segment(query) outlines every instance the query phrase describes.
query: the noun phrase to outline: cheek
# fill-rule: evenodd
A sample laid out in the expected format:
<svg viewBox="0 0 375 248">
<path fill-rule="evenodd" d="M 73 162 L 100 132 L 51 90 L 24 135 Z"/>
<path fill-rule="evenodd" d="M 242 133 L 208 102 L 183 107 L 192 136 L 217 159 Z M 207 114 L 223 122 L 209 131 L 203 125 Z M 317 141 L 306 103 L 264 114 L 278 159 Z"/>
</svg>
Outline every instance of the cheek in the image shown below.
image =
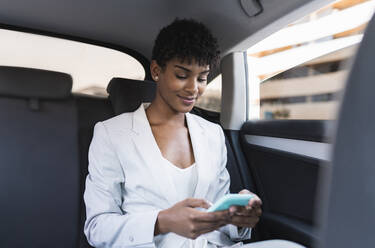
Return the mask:
<svg viewBox="0 0 375 248">
<path fill-rule="evenodd" d="M 207 86 L 205 85 L 201 85 L 203 86 L 198 86 L 198 94 L 199 96 L 203 95 L 203 94 L 205 91 Z"/>
<path fill-rule="evenodd" d="M 161 91 L 165 94 L 167 94 L 167 95 L 176 90 L 176 85 L 171 82 L 168 78 L 163 79 L 165 80 L 159 82 L 159 86 Z"/>
<path fill-rule="evenodd" d="M 182 90 L 183 88 L 183 84 L 179 83 L 181 82 L 175 81 L 173 81 L 169 83 L 168 86 L 169 90 L 173 92 L 177 92 Z"/>
<path fill-rule="evenodd" d="M 183 85 L 173 76 L 168 76 L 170 77 L 166 77 L 164 83 L 163 87 L 170 92 L 172 92 L 179 91 Z"/>
</svg>

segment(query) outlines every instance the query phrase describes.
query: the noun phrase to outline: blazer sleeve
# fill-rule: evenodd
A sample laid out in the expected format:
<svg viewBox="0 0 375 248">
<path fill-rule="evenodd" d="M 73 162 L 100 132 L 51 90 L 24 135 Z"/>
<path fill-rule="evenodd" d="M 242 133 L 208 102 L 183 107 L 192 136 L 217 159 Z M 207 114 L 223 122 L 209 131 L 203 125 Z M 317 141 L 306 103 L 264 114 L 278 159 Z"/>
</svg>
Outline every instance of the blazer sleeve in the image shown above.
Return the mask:
<svg viewBox="0 0 375 248">
<path fill-rule="evenodd" d="M 220 164 L 219 183 L 218 192 L 216 196 L 215 202 L 221 197 L 226 194 L 230 193 L 229 186 L 230 188 L 230 177 L 228 172 L 226 168 L 227 160 L 227 151 L 225 141 L 225 136 L 221 127 L 218 125 L 221 149 L 221 160 Z M 244 240 L 251 238 L 251 228 L 239 228 L 236 226 L 229 224 L 219 229 L 220 231 L 225 233 L 229 236 L 231 240 L 236 241 Z"/>
<path fill-rule="evenodd" d="M 118 248 L 125 247 L 153 247 L 154 229 L 158 211 L 154 211 L 138 213 L 127 213 L 122 211 L 122 192 L 125 181 L 125 176 L 121 167 L 120 162 L 103 123 L 99 122 L 95 125 L 93 138 L 89 150 L 89 173 L 86 179 L 86 186 L 84 196 L 87 217 L 85 222 L 84 231 L 90 245 L 97 247 L 114 247 Z"/>
</svg>

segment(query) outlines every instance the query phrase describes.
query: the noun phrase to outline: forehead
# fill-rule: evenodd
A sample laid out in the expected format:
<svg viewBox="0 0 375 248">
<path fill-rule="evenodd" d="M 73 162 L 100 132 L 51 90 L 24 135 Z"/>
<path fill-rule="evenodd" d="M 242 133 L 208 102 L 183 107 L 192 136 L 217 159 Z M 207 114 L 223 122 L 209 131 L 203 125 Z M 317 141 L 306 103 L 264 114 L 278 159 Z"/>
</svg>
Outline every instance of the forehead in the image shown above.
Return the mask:
<svg viewBox="0 0 375 248">
<path fill-rule="evenodd" d="M 166 63 L 166 67 L 170 69 L 174 69 L 174 68 L 183 70 L 183 68 L 187 69 L 193 72 L 204 72 L 209 70 L 211 66 L 207 65 L 199 65 L 199 64 L 196 60 L 192 59 L 191 61 L 185 60 L 181 60 L 177 58 L 175 58 L 170 60 Z"/>
</svg>

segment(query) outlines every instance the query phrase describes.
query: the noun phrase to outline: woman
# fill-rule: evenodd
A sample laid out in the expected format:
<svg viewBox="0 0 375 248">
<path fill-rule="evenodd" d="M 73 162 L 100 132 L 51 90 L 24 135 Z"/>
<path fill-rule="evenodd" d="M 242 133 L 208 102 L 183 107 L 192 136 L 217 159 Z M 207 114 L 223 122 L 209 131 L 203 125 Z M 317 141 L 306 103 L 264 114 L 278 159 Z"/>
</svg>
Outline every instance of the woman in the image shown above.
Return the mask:
<svg viewBox="0 0 375 248">
<path fill-rule="evenodd" d="M 219 126 L 189 113 L 197 100 L 204 92 L 210 70 L 217 62 L 219 54 L 217 42 L 208 29 L 202 24 L 192 20 L 177 20 L 161 30 L 155 42 L 150 69 L 153 78 L 157 85 L 156 97 L 149 106 L 141 105 L 135 112 L 123 114 L 96 124 L 89 154 L 89 174 L 86 181 L 85 199 L 87 214 L 85 233 L 90 244 L 96 247 L 217 247 L 242 246 L 237 241 L 250 238 L 250 228 L 255 226 L 261 214 L 261 201 L 256 195 L 246 207 L 232 207 L 228 210 L 208 213 L 198 208 L 208 208 L 211 202 L 215 202 L 229 191 L 229 177 L 226 167 L 226 149 L 223 131 Z M 242 190 L 239 194 L 250 194 L 249 190 Z"/>
</svg>

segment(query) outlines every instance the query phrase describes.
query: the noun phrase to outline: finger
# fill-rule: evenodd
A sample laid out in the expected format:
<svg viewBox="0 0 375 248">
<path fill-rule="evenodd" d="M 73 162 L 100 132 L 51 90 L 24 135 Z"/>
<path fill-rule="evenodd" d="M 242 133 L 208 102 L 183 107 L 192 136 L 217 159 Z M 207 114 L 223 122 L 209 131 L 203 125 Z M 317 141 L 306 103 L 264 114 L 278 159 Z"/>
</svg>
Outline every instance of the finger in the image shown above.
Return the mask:
<svg viewBox="0 0 375 248">
<path fill-rule="evenodd" d="M 230 216 L 228 210 L 222 210 L 224 211 L 208 212 L 201 212 L 197 213 L 195 220 L 195 221 L 202 222 L 218 222 L 222 221 L 225 222 L 229 222 L 230 220 Z"/>
<path fill-rule="evenodd" d="M 207 201 L 203 199 L 192 198 L 188 198 L 183 201 L 184 206 L 189 207 L 195 208 L 198 207 L 209 209 L 210 205 Z"/>
<path fill-rule="evenodd" d="M 261 206 L 262 204 L 262 202 L 260 198 L 255 194 L 246 189 L 244 189 L 240 191 L 239 194 L 251 194 L 253 197 L 249 200 L 248 205 L 248 206 L 253 207 Z"/>
<path fill-rule="evenodd" d="M 198 229 L 197 230 L 198 234 L 200 235 L 206 233 L 211 232 L 220 228 L 221 227 L 226 225 L 228 223 L 224 223 L 220 222 L 218 223 L 202 226 Z"/>
<path fill-rule="evenodd" d="M 215 230 L 225 225 L 231 223 L 228 221 L 217 221 L 215 222 L 195 222 L 194 224 L 194 228 L 193 233 L 195 233 L 197 235 Z"/>
<path fill-rule="evenodd" d="M 246 215 L 248 211 L 245 207 L 241 206 L 231 206 L 229 209 L 229 211 L 232 216 L 235 215 Z"/>
<path fill-rule="evenodd" d="M 255 208 L 255 214 L 258 218 L 259 217 L 262 215 L 262 209 L 261 208 L 257 208 L 256 210 Z"/>
<path fill-rule="evenodd" d="M 262 211 L 260 207 L 253 208 L 249 206 L 245 206 L 247 207 L 239 207 L 235 208 L 234 214 L 230 215 L 233 216 L 235 215 L 240 216 L 259 217 L 260 217 L 262 213 Z"/>
<path fill-rule="evenodd" d="M 212 226 L 212 227 L 205 229 L 203 229 L 199 231 L 199 235 L 200 235 L 211 232 L 217 230 L 222 227 L 226 225 L 227 224 L 222 224 L 220 225 Z"/>
<path fill-rule="evenodd" d="M 236 206 L 232 206 L 229 208 L 229 212 L 232 217 L 238 210 L 238 207 Z"/>
<path fill-rule="evenodd" d="M 248 206 L 242 207 L 244 206 L 232 206 L 230 209 L 231 216 L 235 215 L 246 216 L 255 216 L 255 209 L 251 208 L 253 207 Z"/>
<path fill-rule="evenodd" d="M 255 194 L 246 189 L 244 189 L 240 191 L 239 194 L 250 194 L 254 196 L 249 200 L 249 205 L 255 204 L 259 204 L 259 206 L 262 205 L 262 202 L 259 197 Z M 253 202 L 255 203 L 252 203 Z"/>
<path fill-rule="evenodd" d="M 244 189 L 240 191 L 239 194 L 253 194 L 249 191 L 250 190 Z"/>
<path fill-rule="evenodd" d="M 251 208 L 260 207 L 262 205 L 262 201 L 261 200 L 258 196 L 254 194 L 254 197 L 249 200 L 248 206 L 253 207 Z"/>
<path fill-rule="evenodd" d="M 231 224 L 242 227 L 254 227 L 259 221 L 259 217 L 248 217 L 238 216 L 234 216 L 233 218 L 232 216 Z"/>
<path fill-rule="evenodd" d="M 255 216 L 233 216 L 231 219 L 231 223 L 242 223 L 242 224 L 258 222 L 259 221 L 259 217 Z"/>
</svg>

